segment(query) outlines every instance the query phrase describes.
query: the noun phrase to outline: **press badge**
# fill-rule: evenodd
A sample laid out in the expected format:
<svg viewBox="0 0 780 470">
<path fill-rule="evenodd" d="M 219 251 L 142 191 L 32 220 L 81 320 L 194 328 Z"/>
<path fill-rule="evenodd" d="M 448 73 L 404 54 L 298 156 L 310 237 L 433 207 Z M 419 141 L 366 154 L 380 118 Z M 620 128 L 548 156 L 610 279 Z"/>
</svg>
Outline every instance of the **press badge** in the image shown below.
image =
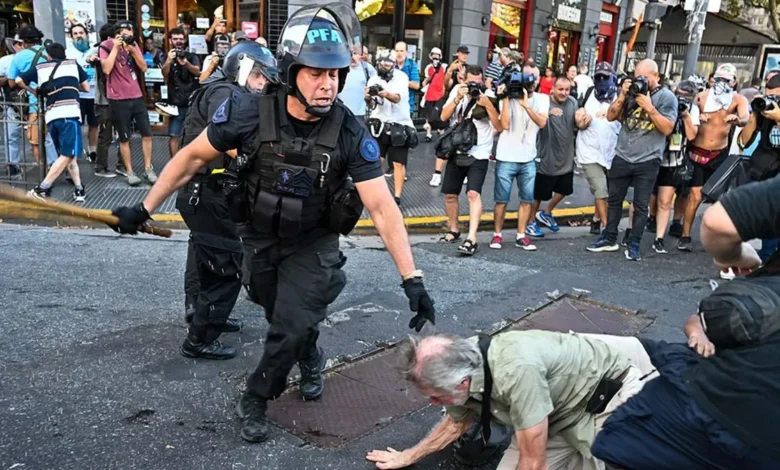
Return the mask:
<svg viewBox="0 0 780 470">
<path fill-rule="evenodd" d="M 137 81 L 137 76 L 135 72 L 132 72 L 131 75 L 133 81 Z"/>
<path fill-rule="evenodd" d="M 683 138 L 682 134 L 678 133 L 674 133 L 676 134 L 672 134 L 670 141 L 669 148 L 670 151 L 681 151 L 682 149 L 682 142 Z"/>
</svg>

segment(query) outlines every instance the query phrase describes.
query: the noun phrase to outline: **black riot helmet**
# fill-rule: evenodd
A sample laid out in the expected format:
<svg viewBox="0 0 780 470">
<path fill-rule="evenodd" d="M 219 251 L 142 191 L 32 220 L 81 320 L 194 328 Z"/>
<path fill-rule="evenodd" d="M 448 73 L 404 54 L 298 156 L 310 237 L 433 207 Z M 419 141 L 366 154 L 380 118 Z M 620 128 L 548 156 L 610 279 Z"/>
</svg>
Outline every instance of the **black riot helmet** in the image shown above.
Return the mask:
<svg viewBox="0 0 780 470">
<path fill-rule="evenodd" d="M 255 42 L 241 41 L 231 48 L 225 56 L 222 69 L 225 76 L 229 81 L 234 82 L 240 86 L 245 87 L 249 76 L 253 69 L 257 68 L 263 74 L 270 84 L 279 84 L 276 60 L 273 56 L 270 50 Z"/>
<path fill-rule="evenodd" d="M 305 107 L 309 114 L 322 117 L 329 113 L 333 106 L 311 106 L 301 94 L 296 85 L 297 72 L 302 67 L 332 70 L 338 69 L 339 82 L 337 93 L 341 92 L 344 86 L 351 62 L 353 53 L 361 54 L 362 50 L 360 23 L 353 9 L 342 3 L 333 3 L 325 5 L 312 5 L 299 9 L 289 18 L 282 31 L 279 39 L 276 58 L 279 62 L 279 77 L 288 94 L 297 97 Z"/>
</svg>

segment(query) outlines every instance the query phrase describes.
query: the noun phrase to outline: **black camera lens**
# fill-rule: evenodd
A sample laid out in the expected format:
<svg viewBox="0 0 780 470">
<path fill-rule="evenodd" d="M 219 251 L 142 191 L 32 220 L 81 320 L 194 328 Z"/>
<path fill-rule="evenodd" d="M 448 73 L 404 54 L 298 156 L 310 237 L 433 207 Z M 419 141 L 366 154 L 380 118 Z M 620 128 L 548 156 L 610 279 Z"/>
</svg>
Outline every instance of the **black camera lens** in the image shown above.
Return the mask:
<svg viewBox="0 0 780 470">
<path fill-rule="evenodd" d="M 757 97 L 752 100 L 751 105 L 752 109 L 757 112 L 762 112 L 774 109 L 775 105 L 775 101 L 769 97 Z"/>
<path fill-rule="evenodd" d="M 132 45 L 135 43 L 135 39 L 134 36 L 130 35 L 122 35 L 121 38 L 124 43 L 128 45 Z"/>
</svg>

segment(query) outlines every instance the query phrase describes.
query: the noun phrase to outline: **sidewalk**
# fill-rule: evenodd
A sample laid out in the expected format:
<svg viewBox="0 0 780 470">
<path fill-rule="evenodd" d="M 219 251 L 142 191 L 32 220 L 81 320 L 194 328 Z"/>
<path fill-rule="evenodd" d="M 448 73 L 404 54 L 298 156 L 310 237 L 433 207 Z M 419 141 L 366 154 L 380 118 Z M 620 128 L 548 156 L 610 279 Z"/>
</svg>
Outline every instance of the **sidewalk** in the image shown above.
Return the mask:
<svg viewBox="0 0 780 470">
<path fill-rule="evenodd" d="M 434 143 L 422 143 L 410 153 L 407 178 L 402 198 L 401 209 L 408 227 L 439 226 L 446 220 L 444 208 L 444 199 L 439 187 L 430 187 L 429 182 L 433 172 L 434 160 Z M 138 187 L 128 187 L 125 177 L 104 178 L 94 177 L 94 166 L 80 158 L 79 164 L 87 195 L 84 207 L 99 210 L 110 210 L 117 206 L 137 204 L 142 201 L 150 186 L 145 180 Z M 566 198 L 559 206 L 555 215 L 559 217 L 576 217 L 592 214 L 593 199 L 583 175 L 575 173 L 574 194 Z M 153 166 L 159 175 L 169 159 L 168 138 L 156 135 L 153 139 Z M 494 176 L 494 162 L 486 178 L 483 191 L 484 221 L 492 221 Z M 158 210 L 155 219 L 176 224 L 181 218 L 174 206 L 175 197 L 171 196 Z M 36 211 L 28 208 L 20 216 L 18 211 L 12 211 L 7 202 L 0 201 L 0 218 L 37 219 Z M 52 198 L 72 203 L 72 187 L 67 184 L 62 176 L 52 190 Z M 131 141 L 132 156 L 136 174 L 140 175 L 142 168 L 141 138 L 135 135 Z M 513 200 L 508 206 L 507 224 L 511 223 L 518 205 L 517 196 L 513 193 Z M 460 215 L 468 216 L 468 201 L 464 191 L 461 195 Z M 117 148 L 112 146 L 109 156 L 109 167 L 114 167 L 117 159 Z M 358 226 L 366 229 L 373 226 L 366 212 Z M 37 182 L 37 173 L 27 174 L 29 188 Z M 0 163 L 0 171 L 5 171 L 4 164 Z M 388 177 L 388 183 L 392 185 L 392 179 Z"/>
</svg>

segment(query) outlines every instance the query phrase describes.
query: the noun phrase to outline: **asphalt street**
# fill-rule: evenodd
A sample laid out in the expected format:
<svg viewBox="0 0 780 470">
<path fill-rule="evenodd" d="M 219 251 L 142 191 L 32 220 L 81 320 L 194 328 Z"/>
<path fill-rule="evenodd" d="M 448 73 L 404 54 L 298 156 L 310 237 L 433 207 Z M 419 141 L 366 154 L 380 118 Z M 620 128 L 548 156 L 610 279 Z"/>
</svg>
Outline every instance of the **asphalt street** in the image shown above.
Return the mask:
<svg viewBox="0 0 780 470">
<path fill-rule="evenodd" d="M 179 231 L 173 239 L 119 236 L 108 230 L 73 230 L 0 224 L 0 293 L 2 332 L 0 347 L 0 470 L 13 469 L 367 469 L 373 467 L 363 459 L 368 450 L 390 446 L 400 450 L 417 442 L 438 419 L 442 410 L 430 407 L 377 426 L 377 430 L 338 449 L 320 449 L 279 428 L 265 444 L 251 445 L 240 440 L 234 405 L 259 358 L 267 325 L 260 309 L 241 296 L 233 316 L 246 322 L 242 333 L 223 336 L 224 342 L 242 348 L 238 358 L 223 362 L 193 361 L 181 357 L 177 350 L 186 333 L 183 318 L 183 275 L 187 234 Z M 507 242 L 502 250 L 487 249 L 490 233 L 480 233 L 480 250 L 474 258 L 460 258 L 452 245 L 436 244 L 434 236 L 413 236 L 413 251 L 418 267 L 425 271 L 427 287 L 436 300 L 437 318 L 436 331 L 466 335 L 496 327 L 506 318 L 517 318 L 557 293 L 588 294 L 590 299 L 630 310 L 643 310 L 658 319 L 642 334 L 655 339 L 682 340 L 681 326 L 718 273 L 697 242 L 693 253 L 652 254 L 650 234 L 645 234 L 642 262 L 629 262 L 619 253 L 590 254 L 583 249 L 592 239 L 585 228 L 567 228 L 536 243 L 540 250 L 526 253 Z M 331 307 L 330 321 L 321 330 L 320 343 L 330 357 L 355 356 L 407 336 L 408 306 L 391 260 L 377 237 L 343 238 L 348 287 Z M 453 468 L 449 450 L 420 463 L 415 468 Z M 507 230 L 505 240 L 514 238 Z"/>
</svg>

